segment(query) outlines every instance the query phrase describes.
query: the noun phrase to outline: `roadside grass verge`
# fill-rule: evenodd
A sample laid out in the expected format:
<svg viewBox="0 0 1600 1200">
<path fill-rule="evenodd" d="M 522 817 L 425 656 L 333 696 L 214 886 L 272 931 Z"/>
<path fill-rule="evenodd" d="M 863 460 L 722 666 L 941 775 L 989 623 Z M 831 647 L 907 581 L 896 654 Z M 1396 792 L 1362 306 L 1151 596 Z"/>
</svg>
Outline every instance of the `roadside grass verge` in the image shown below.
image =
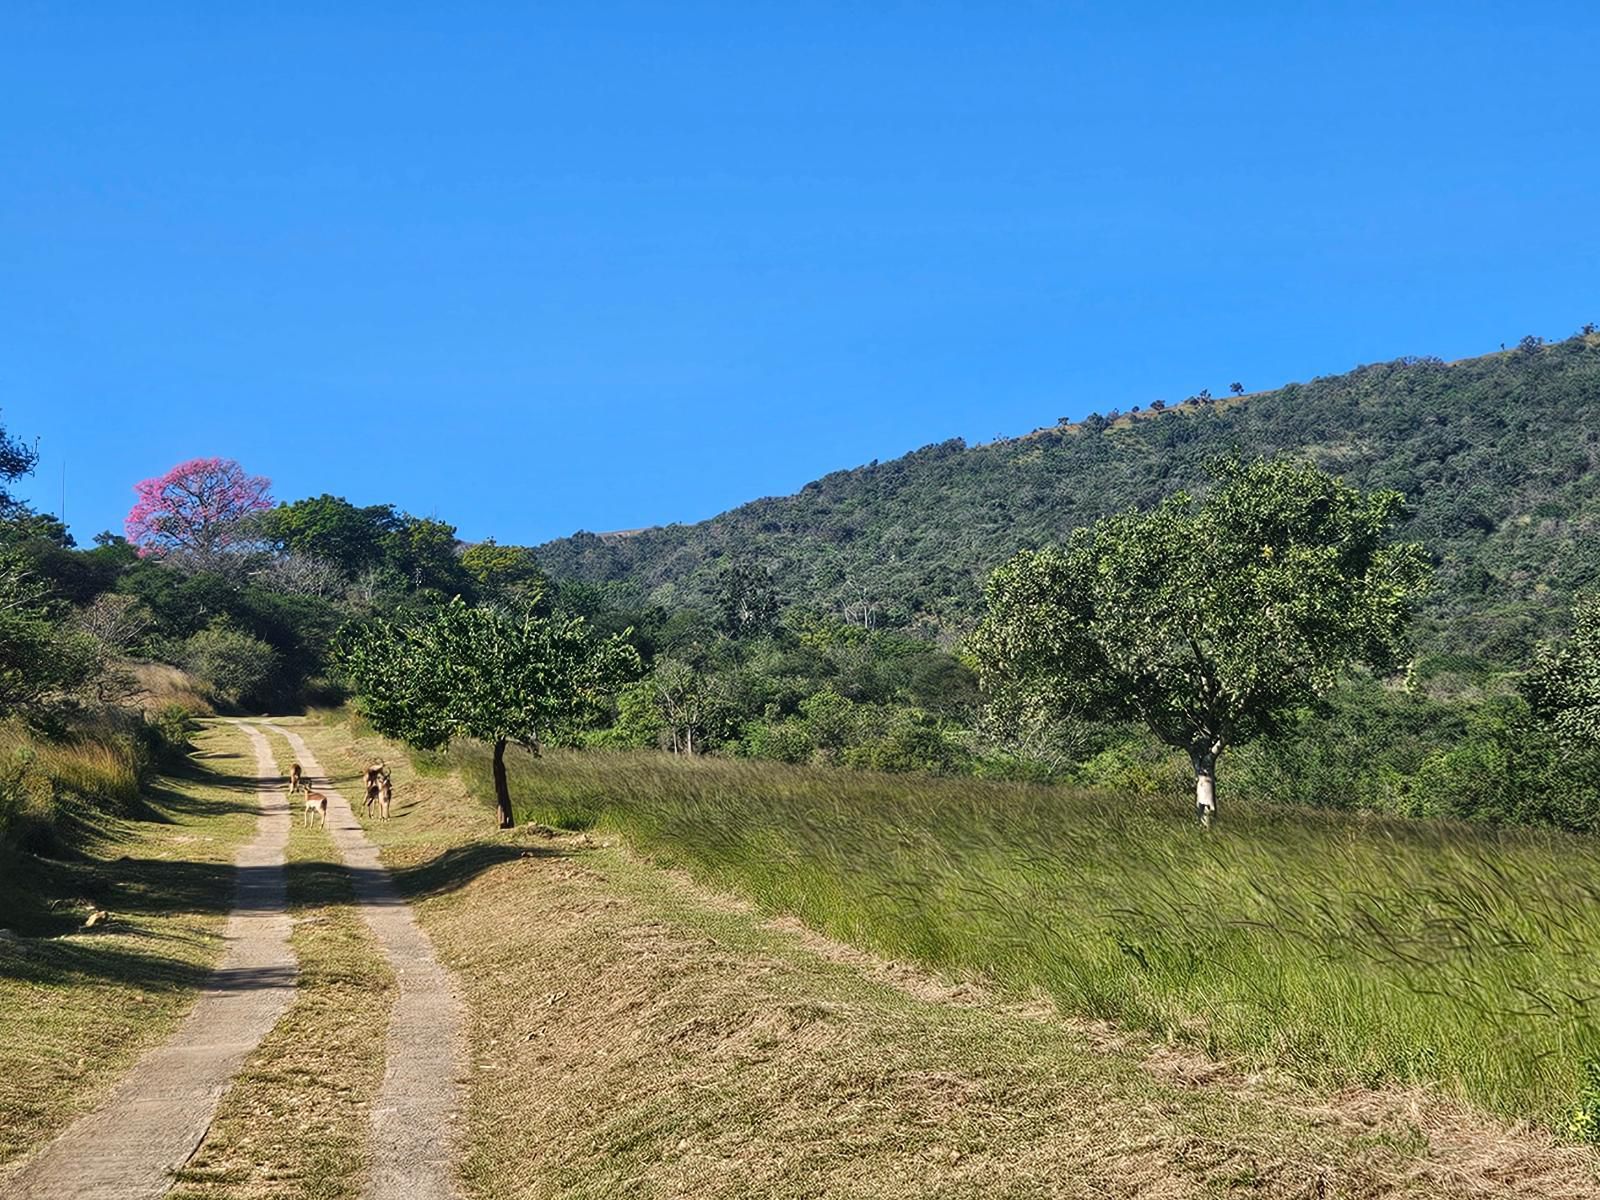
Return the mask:
<svg viewBox="0 0 1600 1200">
<path fill-rule="evenodd" d="M 0 926 L 20 935 L 0 939 L 0 1178 L 28 1150 L 94 1104 L 144 1050 L 171 1033 L 222 952 L 221 932 L 233 898 L 234 852 L 256 829 L 254 769 L 242 733 L 214 724 L 200 731 L 190 764 L 152 782 L 119 797 L 137 817 L 113 815 L 108 804 L 71 801 L 72 849 L 57 848 L 54 857 L 24 852 L 13 846 L 0 850 Z M 72 761 L 73 747 L 48 748 L 50 769 L 64 775 L 74 769 L 83 787 L 98 786 L 97 777 L 122 778 L 127 764 L 100 748 Z M 101 913 L 92 928 L 83 928 L 88 916 Z"/>
<path fill-rule="evenodd" d="M 294 824 L 287 855 L 288 902 L 294 925 L 292 945 L 300 966 L 294 1002 L 229 1084 L 204 1141 L 179 1175 L 170 1200 L 262 1200 L 296 1197 L 348 1200 L 359 1195 L 370 1158 L 371 1104 L 384 1073 L 386 1032 L 396 984 L 375 939 L 355 908 L 350 878 L 333 843 L 321 828 L 305 828 L 291 797 Z"/>
<path fill-rule="evenodd" d="M 1584 1063 L 1600 1055 L 1600 888 L 1591 840 L 1565 835 L 1234 803 L 1209 837 L 1176 805 L 1074 789 L 838 771 L 731 760 L 677 760 L 654 754 L 552 752 L 511 758 L 512 788 L 521 821 L 616 831 L 641 852 L 852 944 L 963 976 L 980 976 L 1019 996 L 1042 989 L 1063 1009 L 1256 1065 L 1279 1065 L 1315 1086 L 1433 1085 L 1497 1114 L 1563 1130 L 1584 1082 Z M 486 751 L 465 745 L 449 755 L 477 796 L 491 795 Z"/>
</svg>

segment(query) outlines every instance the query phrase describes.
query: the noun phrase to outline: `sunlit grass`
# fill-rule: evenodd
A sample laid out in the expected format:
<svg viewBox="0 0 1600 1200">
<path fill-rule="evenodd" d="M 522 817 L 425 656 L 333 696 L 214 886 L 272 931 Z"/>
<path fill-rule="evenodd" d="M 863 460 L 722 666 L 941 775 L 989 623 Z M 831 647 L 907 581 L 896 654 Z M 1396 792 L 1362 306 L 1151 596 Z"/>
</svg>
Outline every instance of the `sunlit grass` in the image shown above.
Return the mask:
<svg viewBox="0 0 1600 1200">
<path fill-rule="evenodd" d="M 1281 1065 L 1317 1084 L 1433 1083 L 1495 1111 L 1562 1127 L 1600 1041 L 1591 1011 L 1600 1001 L 1600 906 L 1589 839 L 1235 803 L 1209 837 L 1176 804 L 1066 789 L 786 767 L 730 760 L 681 761 L 655 754 L 554 753 L 513 763 L 513 787 L 521 820 L 618 831 L 638 850 L 855 943 L 957 972 L 977 972 L 1022 993 L 1042 987 L 1067 1011 L 1102 1017 L 1249 1061 Z M 455 753 L 476 792 L 488 793 L 487 758 L 470 747 Z"/>
</svg>

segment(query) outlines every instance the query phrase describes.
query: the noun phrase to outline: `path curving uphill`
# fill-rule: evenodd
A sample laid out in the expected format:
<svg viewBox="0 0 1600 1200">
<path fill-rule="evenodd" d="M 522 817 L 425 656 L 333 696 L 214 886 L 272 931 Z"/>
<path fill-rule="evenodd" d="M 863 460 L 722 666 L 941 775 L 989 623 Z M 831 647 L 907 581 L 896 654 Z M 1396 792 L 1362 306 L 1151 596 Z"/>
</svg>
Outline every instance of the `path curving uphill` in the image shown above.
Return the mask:
<svg viewBox="0 0 1600 1200">
<path fill-rule="evenodd" d="M 372 1158 L 365 1195 L 376 1200 L 451 1200 L 458 1195 L 454 1180 L 455 1119 L 460 1109 L 465 1040 L 462 1010 L 451 974 L 439 962 L 430 941 L 397 891 L 345 798 L 333 788 L 307 743 L 292 730 L 269 724 L 268 729 L 284 738 L 316 788 L 327 796 L 329 832 L 351 876 L 357 904 L 388 959 L 399 985 L 386 1042 L 386 1071 L 373 1109 Z"/>
<path fill-rule="evenodd" d="M 240 724 L 255 752 L 260 810 L 256 837 L 237 854 L 234 903 L 224 934 L 225 953 L 188 1016 L 169 1040 L 145 1055 L 98 1109 L 76 1120 L 24 1165 L 5 1194 L 24 1200 L 145 1200 L 163 1195 L 171 1187 L 172 1173 L 186 1162 L 203 1139 L 227 1084 L 293 999 L 298 966 L 289 943 L 291 924 L 286 911 L 285 855 L 291 818 L 269 744 L 255 728 Z"/>
</svg>

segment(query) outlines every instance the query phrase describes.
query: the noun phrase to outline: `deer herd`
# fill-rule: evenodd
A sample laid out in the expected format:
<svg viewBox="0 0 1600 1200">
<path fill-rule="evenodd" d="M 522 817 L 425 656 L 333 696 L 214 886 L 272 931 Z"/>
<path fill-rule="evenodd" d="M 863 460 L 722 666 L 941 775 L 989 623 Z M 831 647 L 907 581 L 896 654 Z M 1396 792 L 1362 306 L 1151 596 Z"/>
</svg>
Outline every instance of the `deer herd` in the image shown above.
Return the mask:
<svg viewBox="0 0 1600 1200">
<path fill-rule="evenodd" d="M 393 795 L 389 770 L 383 761 L 375 760 L 368 765 L 364 772 L 366 819 L 371 820 L 375 806 L 381 819 L 389 819 Z M 292 762 L 290 770 L 290 784 L 289 793 L 293 795 L 304 787 L 305 793 L 304 824 L 310 826 L 319 821 L 326 829 L 328 803 L 327 796 L 312 789 L 306 781 L 300 763 Z"/>
</svg>

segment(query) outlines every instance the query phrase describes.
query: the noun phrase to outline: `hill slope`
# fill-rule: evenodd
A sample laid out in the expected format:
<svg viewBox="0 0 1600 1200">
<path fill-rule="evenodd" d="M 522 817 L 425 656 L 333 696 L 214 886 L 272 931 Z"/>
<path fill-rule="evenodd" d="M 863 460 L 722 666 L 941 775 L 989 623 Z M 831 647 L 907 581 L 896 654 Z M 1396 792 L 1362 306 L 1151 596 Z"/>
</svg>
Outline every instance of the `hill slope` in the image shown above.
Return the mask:
<svg viewBox="0 0 1600 1200">
<path fill-rule="evenodd" d="M 1520 662 L 1536 638 L 1563 621 L 1569 595 L 1600 580 L 1600 338 L 1592 335 L 1446 364 L 1436 359 L 1402 359 L 1226 402 L 1178 407 L 1119 420 L 1103 430 L 1096 421 L 1044 429 L 1023 438 L 968 448 L 960 439 L 929 446 L 893 461 L 830 474 L 789 497 L 759 499 L 704 522 L 603 537 L 585 533 L 547 543 L 537 553 L 555 578 L 593 583 L 628 581 L 651 590 L 670 584 L 674 600 L 691 603 L 707 597 L 725 560 L 736 557 L 766 564 L 786 600 L 936 632 L 958 631 L 975 618 L 985 574 L 1015 550 L 1060 539 L 1072 528 L 1124 507 L 1145 505 L 1204 480 L 1204 464 L 1218 453 L 1305 453 L 1363 487 L 1396 487 L 1414 509 L 1403 533 L 1426 543 L 1439 565 L 1420 636 L 1427 648 Z"/>
</svg>

